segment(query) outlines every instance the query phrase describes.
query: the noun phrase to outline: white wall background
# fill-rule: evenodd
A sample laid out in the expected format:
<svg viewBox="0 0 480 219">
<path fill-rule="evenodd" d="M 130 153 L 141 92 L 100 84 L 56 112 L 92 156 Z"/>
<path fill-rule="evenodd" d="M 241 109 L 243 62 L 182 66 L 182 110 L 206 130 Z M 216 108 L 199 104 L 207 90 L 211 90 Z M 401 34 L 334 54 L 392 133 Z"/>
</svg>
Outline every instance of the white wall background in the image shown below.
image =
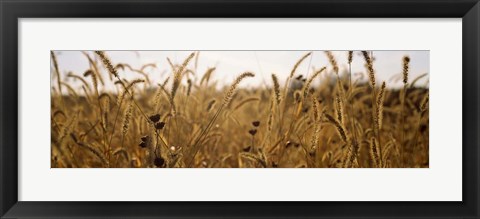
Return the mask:
<svg viewBox="0 0 480 219">
<path fill-rule="evenodd" d="M 462 19 L 26 19 L 19 19 L 19 201 L 80 201 L 109 200 L 113 201 L 206 200 L 295 200 L 340 201 L 344 200 L 379 201 L 462 201 L 462 51 Z M 279 50 L 430 50 L 430 168 L 426 169 L 50 169 L 50 50 L 180 50 Z"/>
</svg>

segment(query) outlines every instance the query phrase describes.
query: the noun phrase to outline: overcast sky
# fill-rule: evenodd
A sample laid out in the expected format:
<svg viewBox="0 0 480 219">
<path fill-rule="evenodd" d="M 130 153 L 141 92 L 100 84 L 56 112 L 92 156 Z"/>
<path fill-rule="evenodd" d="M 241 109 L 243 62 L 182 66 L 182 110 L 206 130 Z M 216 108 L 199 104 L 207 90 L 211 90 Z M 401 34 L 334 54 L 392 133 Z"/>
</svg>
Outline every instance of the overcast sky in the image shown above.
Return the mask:
<svg viewBox="0 0 480 219">
<path fill-rule="evenodd" d="M 228 85 L 240 74 L 246 71 L 250 71 L 256 74 L 255 78 L 242 81 L 242 86 L 250 86 L 271 85 L 271 74 L 276 73 L 281 82 L 285 81 L 296 62 L 305 54 L 311 51 L 200 51 L 198 63 L 197 75 L 200 79 L 208 67 L 216 67 L 216 71 L 211 80 L 217 80 L 222 85 Z M 402 73 L 402 57 L 406 55 L 410 56 L 410 82 L 416 77 L 425 73 L 429 73 L 429 51 L 373 51 L 377 82 L 386 81 L 388 87 L 398 87 L 402 83 L 391 81 L 392 77 Z M 157 82 L 162 81 L 171 74 L 170 68 L 167 61 L 167 56 L 175 63 L 181 63 L 193 51 L 106 51 L 114 64 L 126 63 L 138 69 L 146 63 L 155 63 L 158 69 L 148 68 L 147 72 L 152 81 Z M 64 79 L 68 71 L 81 75 L 89 68 L 89 63 L 81 51 L 56 51 L 59 67 Z M 324 51 L 313 51 L 312 56 L 308 57 L 298 68 L 297 74 L 307 75 L 312 73 L 312 67 L 318 69 L 325 66 L 330 72 L 331 68 Z M 360 52 L 356 52 L 353 59 L 352 72 L 365 74 L 364 60 Z M 342 73 L 347 67 L 347 51 L 333 51 Z M 121 76 L 127 79 L 142 78 L 138 73 L 128 72 L 120 72 Z M 418 85 L 428 85 L 428 77 L 418 82 Z M 78 83 L 67 81 L 74 87 L 80 88 Z M 192 59 L 188 67 L 193 69 L 194 63 Z"/>
</svg>

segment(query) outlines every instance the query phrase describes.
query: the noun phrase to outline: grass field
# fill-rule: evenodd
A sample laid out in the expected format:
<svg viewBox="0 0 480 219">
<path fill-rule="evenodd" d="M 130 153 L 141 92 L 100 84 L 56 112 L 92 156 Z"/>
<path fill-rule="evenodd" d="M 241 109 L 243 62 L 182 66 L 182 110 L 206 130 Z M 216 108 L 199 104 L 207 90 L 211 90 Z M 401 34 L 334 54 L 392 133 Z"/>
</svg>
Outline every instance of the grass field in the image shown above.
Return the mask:
<svg viewBox="0 0 480 219">
<path fill-rule="evenodd" d="M 275 73 L 267 75 L 270 86 L 242 86 L 247 80 L 260 80 L 257 72 L 231 72 L 237 76 L 235 81 L 227 85 L 210 79 L 217 73 L 213 67 L 204 72 L 198 72 L 196 68 L 201 52 L 193 52 L 178 63 L 169 62 L 170 67 L 162 70 L 169 76 L 161 81 L 154 81 L 146 70 L 159 67 L 154 63 L 146 63 L 138 70 L 125 63 L 112 63 L 107 51 L 84 52 L 84 57 L 89 63 L 90 68 L 81 73 L 63 73 L 57 62 L 57 51 L 51 51 L 52 75 L 51 108 L 51 167 L 56 168 L 296 168 L 429 168 L 429 87 L 419 85 L 418 80 L 428 78 L 428 73 L 409 79 L 409 56 L 397 61 L 404 71 L 396 78 L 403 86 L 391 87 L 386 82 L 376 80 L 374 52 L 366 51 L 346 51 L 348 59 L 339 61 L 330 51 L 323 52 L 330 62 L 327 66 L 311 67 L 310 73 L 299 72 L 298 66 L 307 61 L 311 53 L 307 52 L 288 70 L 290 74 L 285 78 L 279 78 Z M 354 58 L 364 61 L 363 77 L 352 74 L 351 63 Z M 135 74 L 138 78 L 128 80 L 122 76 L 126 70 Z M 344 71 L 340 71 L 339 62 L 349 67 Z"/>
</svg>

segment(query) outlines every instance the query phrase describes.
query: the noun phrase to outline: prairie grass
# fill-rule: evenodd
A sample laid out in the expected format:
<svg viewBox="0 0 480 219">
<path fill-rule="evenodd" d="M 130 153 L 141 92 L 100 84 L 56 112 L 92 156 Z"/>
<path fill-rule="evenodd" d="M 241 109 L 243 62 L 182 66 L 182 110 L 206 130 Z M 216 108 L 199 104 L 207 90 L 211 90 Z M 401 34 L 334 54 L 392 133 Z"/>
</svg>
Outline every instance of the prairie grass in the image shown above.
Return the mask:
<svg viewBox="0 0 480 219">
<path fill-rule="evenodd" d="M 420 79 L 429 76 L 425 74 L 409 80 L 409 69 L 410 57 L 405 57 L 397 63 L 404 70 L 400 74 L 402 87 L 397 89 L 376 78 L 374 54 L 368 51 L 347 51 L 348 60 L 338 60 L 331 51 L 324 52 L 329 64 L 313 70 L 310 74 L 300 71 L 299 66 L 302 62 L 307 62 L 312 53 L 304 53 L 291 68 L 282 88 L 278 74 L 271 73 L 270 86 L 250 87 L 241 86 L 247 80 L 258 80 L 259 76 L 253 72 L 232 72 L 237 78 L 231 83 L 219 88 L 219 81 L 212 80 L 217 68 L 213 67 L 202 73 L 197 72 L 200 52 L 193 52 L 179 63 L 175 63 L 168 59 L 169 68 L 163 70 L 169 75 L 164 81 L 154 81 L 145 69 L 158 67 L 152 63 L 147 63 L 137 70 L 126 63 L 112 63 L 107 51 L 83 52 L 90 66 L 82 75 L 71 72 L 63 74 L 57 62 L 57 54 L 52 50 L 51 135 L 51 166 L 58 168 L 290 168 L 298 167 L 317 168 L 429 168 L 429 87 L 412 86 Z M 363 56 L 364 69 L 352 69 L 352 59 Z M 126 80 L 120 73 L 126 69 L 134 73 L 137 79 Z M 363 73 L 368 80 L 353 80 L 353 71 Z M 339 69 L 342 64 L 349 67 L 343 72 Z M 105 89 L 109 86 L 115 89 Z"/>
</svg>

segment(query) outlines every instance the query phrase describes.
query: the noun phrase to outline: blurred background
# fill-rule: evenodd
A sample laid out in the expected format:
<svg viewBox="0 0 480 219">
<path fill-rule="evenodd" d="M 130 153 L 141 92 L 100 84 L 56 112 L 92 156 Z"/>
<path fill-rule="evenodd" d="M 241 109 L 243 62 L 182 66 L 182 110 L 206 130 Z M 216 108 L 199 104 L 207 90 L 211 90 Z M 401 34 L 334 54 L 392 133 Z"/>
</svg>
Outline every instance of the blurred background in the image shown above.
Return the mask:
<svg viewBox="0 0 480 219">
<path fill-rule="evenodd" d="M 188 68 L 195 72 L 194 80 L 200 80 L 209 67 L 217 67 L 210 80 L 217 81 L 217 87 L 227 86 L 240 74 L 246 71 L 256 73 L 256 80 L 247 80 L 241 85 L 245 87 L 271 86 L 271 74 L 276 73 L 282 85 L 299 59 L 308 52 L 312 52 L 312 55 L 306 58 L 297 69 L 296 75 L 302 75 L 307 77 L 315 70 L 327 66 L 327 74 L 333 74 L 332 68 L 324 51 L 199 51 L 197 62 L 193 60 L 188 64 Z M 406 55 L 410 56 L 409 82 L 421 75 L 429 72 L 429 51 L 368 51 L 373 53 L 377 82 L 386 81 L 389 88 L 398 88 L 402 87 L 401 76 L 403 67 L 401 58 Z M 134 69 L 140 69 L 147 64 L 153 64 L 157 67 L 148 67 L 143 70 L 155 84 L 160 83 L 173 74 L 167 59 L 168 58 L 175 64 L 181 64 L 188 55 L 195 51 L 105 51 L 115 65 L 122 63 L 130 65 Z M 55 51 L 60 71 L 64 79 L 75 89 L 81 90 L 80 82 L 65 76 L 70 72 L 81 76 L 90 66 L 84 52 L 96 59 L 92 51 Z M 360 51 L 355 51 L 352 64 L 352 71 L 353 79 L 368 81 L 364 59 Z M 341 74 L 348 74 L 347 51 L 332 51 L 337 61 Z M 121 77 L 129 80 L 143 77 L 143 76 L 126 68 L 119 71 Z M 424 77 L 416 82 L 416 86 L 428 87 L 428 77 Z M 107 83 L 101 90 L 113 90 L 113 83 Z M 53 67 L 51 76 L 53 81 Z M 107 74 L 105 70 L 102 74 Z"/>
</svg>

